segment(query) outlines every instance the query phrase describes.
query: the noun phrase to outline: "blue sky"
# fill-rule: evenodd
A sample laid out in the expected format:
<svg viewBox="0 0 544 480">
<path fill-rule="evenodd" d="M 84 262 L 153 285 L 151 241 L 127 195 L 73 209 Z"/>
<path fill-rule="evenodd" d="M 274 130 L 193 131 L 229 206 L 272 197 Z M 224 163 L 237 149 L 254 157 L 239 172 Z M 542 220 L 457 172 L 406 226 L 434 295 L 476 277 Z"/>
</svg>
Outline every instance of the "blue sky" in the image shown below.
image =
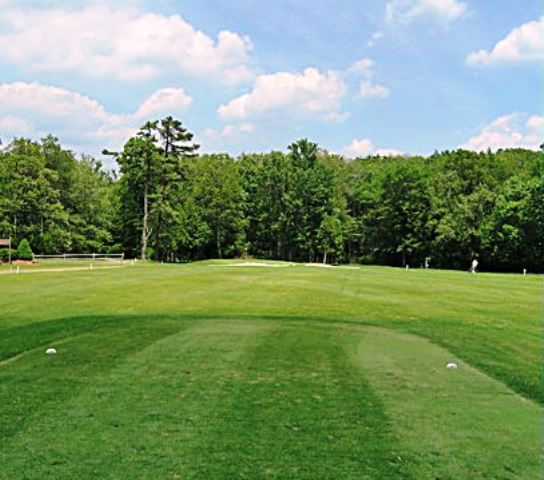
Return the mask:
<svg viewBox="0 0 544 480">
<path fill-rule="evenodd" d="M 192 131 L 205 152 L 225 151 L 235 155 L 245 151 L 284 150 L 288 144 L 304 136 L 329 150 L 351 156 L 379 153 L 429 154 L 433 151 L 461 147 L 478 150 L 517 146 L 536 149 L 544 138 L 544 118 L 542 114 L 542 68 L 544 33 L 541 5 L 533 0 L 297 0 L 260 0 L 56 1 L 0 0 L 0 136 L 5 142 L 18 135 L 38 138 L 50 132 L 75 151 L 96 154 L 104 148 L 119 148 L 144 120 L 171 114 L 179 118 Z"/>
</svg>

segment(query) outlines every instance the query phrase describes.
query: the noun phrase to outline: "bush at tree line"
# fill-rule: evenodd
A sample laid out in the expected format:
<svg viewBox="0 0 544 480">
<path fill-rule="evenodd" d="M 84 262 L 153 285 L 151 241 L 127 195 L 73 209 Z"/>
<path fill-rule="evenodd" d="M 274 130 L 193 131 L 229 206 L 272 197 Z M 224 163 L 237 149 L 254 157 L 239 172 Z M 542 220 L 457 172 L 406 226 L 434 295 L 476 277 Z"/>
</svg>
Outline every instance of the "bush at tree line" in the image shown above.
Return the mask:
<svg viewBox="0 0 544 480">
<path fill-rule="evenodd" d="M 17 259 L 22 260 L 32 260 L 33 258 L 33 253 L 29 243 L 26 239 L 23 239 L 19 244 L 16 253 Z"/>
<path fill-rule="evenodd" d="M 9 262 L 10 256 L 10 249 L 6 248 L 2 249 L 0 249 L 0 262 L 5 263 Z M 11 249 L 11 260 L 16 259 L 16 251 L 15 249 Z"/>
</svg>

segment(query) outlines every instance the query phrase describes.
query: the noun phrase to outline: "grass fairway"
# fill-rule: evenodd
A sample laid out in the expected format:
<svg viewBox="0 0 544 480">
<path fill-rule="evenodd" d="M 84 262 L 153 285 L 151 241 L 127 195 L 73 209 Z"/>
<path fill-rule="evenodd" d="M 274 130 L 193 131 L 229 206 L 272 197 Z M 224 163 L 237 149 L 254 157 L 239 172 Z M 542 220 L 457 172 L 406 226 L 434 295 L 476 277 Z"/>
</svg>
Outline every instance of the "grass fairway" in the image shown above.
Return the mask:
<svg viewBox="0 0 544 480">
<path fill-rule="evenodd" d="M 0 480 L 35 479 L 395 479 L 541 479 L 540 446 L 542 418 L 541 363 L 541 277 L 533 276 L 477 274 L 368 267 L 342 268 L 235 266 L 230 262 L 203 262 L 190 265 L 141 265 L 113 269 L 0 276 Z M 59 353 L 47 359 L 44 350 L 53 345 Z M 460 364 L 457 370 L 445 369 L 450 360 Z"/>
</svg>

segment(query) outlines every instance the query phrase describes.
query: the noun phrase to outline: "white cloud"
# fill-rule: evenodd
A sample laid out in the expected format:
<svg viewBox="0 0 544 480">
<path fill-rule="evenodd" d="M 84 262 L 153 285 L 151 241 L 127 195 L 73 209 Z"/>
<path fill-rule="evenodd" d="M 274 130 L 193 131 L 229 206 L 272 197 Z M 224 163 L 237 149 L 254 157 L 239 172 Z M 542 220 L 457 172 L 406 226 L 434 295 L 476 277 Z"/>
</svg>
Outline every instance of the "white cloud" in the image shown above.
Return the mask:
<svg viewBox="0 0 544 480">
<path fill-rule="evenodd" d="M 527 120 L 526 125 L 529 130 L 534 130 L 539 132 L 540 134 L 544 134 L 544 116 L 540 116 L 534 115 Z"/>
<path fill-rule="evenodd" d="M 343 155 L 350 158 L 362 157 L 370 155 L 375 149 L 373 142 L 369 139 L 365 138 L 366 139 L 354 139 L 351 144 L 342 150 Z"/>
<path fill-rule="evenodd" d="M 176 111 L 184 111 L 192 104 L 192 98 L 185 93 L 182 88 L 176 88 L 170 87 L 158 90 L 145 100 L 135 113 L 133 117 L 141 119 L 144 118 L 157 117 L 163 115 L 167 112 Z"/>
<path fill-rule="evenodd" d="M 225 125 L 223 129 L 219 131 L 209 128 L 204 130 L 203 135 L 207 138 L 213 140 L 225 140 L 232 141 L 239 140 L 241 137 L 246 136 L 251 133 L 255 131 L 255 125 L 251 123 L 241 123 L 243 124 L 236 125 L 228 124 L 230 125 Z"/>
<path fill-rule="evenodd" d="M 141 81 L 164 74 L 182 74 L 198 76 L 233 84 L 249 81 L 254 77 L 249 66 L 252 45 L 249 38 L 227 30 L 220 31 L 215 39 L 196 29 L 179 15 L 163 15 L 144 12 L 136 7 L 114 7 L 100 4 L 83 6 L 79 9 L 34 9 L 9 7 L 0 12 L 0 22 L 4 25 L 0 35 L 0 59 L 31 71 L 54 72 L 73 72 L 93 77 L 108 78 L 112 76 L 121 80 Z"/>
<path fill-rule="evenodd" d="M 400 151 L 396 149 L 388 148 L 380 148 L 382 149 L 377 149 L 373 152 L 373 156 L 374 155 L 385 157 L 399 156 L 403 156 L 403 152 Z"/>
<path fill-rule="evenodd" d="M 376 63 L 372 59 L 368 58 L 364 58 L 357 61 L 351 65 L 348 69 L 348 73 L 369 77 L 373 76 L 373 69 Z"/>
<path fill-rule="evenodd" d="M 468 65 L 487 65 L 510 64 L 532 62 L 541 62 L 544 52 L 544 17 L 539 20 L 532 21 L 515 28 L 510 32 L 489 51 L 483 49 L 473 52 L 467 56 L 466 61 Z"/>
<path fill-rule="evenodd" d="M 13 136 L 29 135 L 35 138 L 51 133 L 55 134 L 66 144 L 77 150 L 95 154 L 103 148 L 118 149 L 129 138 L 146 119 L 169 114 L 175 115 L 184 111 L 191 104 L 191 99 L 181 89 L 167 88 L 159 90 L 146 99 L 134 113 L 126 114 L 116 114 L 109 112 L 97 101 L 80 93 L 62 88 L 35 83 L 15 82 L 0 85 L 0 138 L 8 142 Z"/>
<path fill-rule="evenodd" d="M 373 33 L 367 42 L 367 47 L 372 48 L 380 41 L 384 38 L 384 33 L 380 31 L 376 31 L 378 32 Z"/>
<path fill-rule="evenodd" d="M 205 153 L 222 152 L 228 152 L 233 155 L 237 155 L 250 144 L 258 144 L 263 141 L 268 145 L 268 141 L 265 141 L 263 137 L 257 133 L 257 127 L 254 123 L 245 122 L 237 124 L 228 124 L 221 128 L 217 129 L 207 128 L 196 135 L 196 143 L 201 144 L 201 152 Z"/>
<path fill-rule="evenodd" d="M 23 118 L 18 117 L 14 115 L 7 115 L 0 118 L 0 132 L 7 131 L 12 133 L 12 135 L 24 135 L 30 131 L 30 126 L 27 120 Z"/>
<path fill-rule="evenodd" d="M 326 120 L 339 113 L 340 103 L 346 92 L 347 88 L 340 73 L 332 71 L 321 73 L 316 68 L 307 68 L 301 73 L 280 72 L 272 74 L 260 75 L 255 79 L 252 91 L 246 94 L 242 95 L 219 107 L 218 112 L 219 116 L 223 118 L 244 119 L 271 112 L 287 111 L 294 114 L 317 116 Z"/>
<path fill-rule="evenodd" d="M 479 133 L 460 146 L 460 148 L 477 151 L 484 151 L 488 149 L 495 151 L 499 149 L 512 148 L 524 148 L 537 150 L 544 139 L 544 116 L 540 116 L 534 115 L 529 117 L 523 114 L 513 113 L 508 115 L 500 116 L 488 125 L 481 129 Z"/>
<path fill-rule="evenodd" d="M 393 0 L 386 4 L 385 11 L 385 19 L 388 24 L 408 24 L 422 18 L 427 18 L 436 20 L 441 22 L 448 23 L 458 19 L 466 12 L 467 8 L 466 4 L 457 0 Z"/>
<path fill-rule="evenodd" d="M 350 82 L 354 79 L 360 79 L 359 95 L 368 98 L 387 98 L 391 92 L 384 86 L 374 82 L 374 72 L 375 62 L 369 58 L 363 58 L 350 65 L 345 71 L 333 71 L 321 72 L 317 69 L 310 67 L 301 72 L 280 72 L 258 75 L 250 92 L 237 97 L 220 106 L 217 111 L 218 115 L 224 119 L 234 119 L 241 120 L 269 115 L 281 114 L 299 117 L 311 117 L 327 122 L 336 123 L 344 121 L 349 117 L 350 113 L 341 111 L 341 103 L 347 92 L 348 86 L 346 81 Z"/>
<path fill-rule="evenodd" d="M 361 83 L 359 93 L 361 97 L 368 98 L 387 98 L 390 93 L 389 89 L 379 84 L 374 84 L 369 81 L 365 81 Z"/>
<path fill-rule="evenodd" d="M 373 79 L 374 77 L 374 70 L 375 62 L 371 59 L 367 58 L 363 58 L 350 66 L 347 71 L 348 74 L 359 76 L 363 78 L 359 87 L 359 95 L 364 98 L 386 98 L 389 96 L 390 92 L 388 88 L 382 85 L 375 83 Z"/>
<path fill-rule="evenodd" d="M 370 139 L 366 138 L 361 139 L 355 139 L 346 147 L 341 152 L 341 154 L 349 158 L 365 157 L 370 155 L 389 156 L 399 156 L 403 153 L 395 149 L 381 148 L 377 148 Z"/>
</svg>

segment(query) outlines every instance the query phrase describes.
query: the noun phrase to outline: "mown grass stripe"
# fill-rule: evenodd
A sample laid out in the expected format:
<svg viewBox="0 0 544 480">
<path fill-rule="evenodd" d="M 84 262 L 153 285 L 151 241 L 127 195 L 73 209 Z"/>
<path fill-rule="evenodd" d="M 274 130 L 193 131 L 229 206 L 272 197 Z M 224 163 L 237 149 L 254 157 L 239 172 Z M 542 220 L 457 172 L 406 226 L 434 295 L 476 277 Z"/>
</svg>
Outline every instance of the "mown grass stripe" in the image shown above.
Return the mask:
<svg viewBox="0 0 544 480">
<path fill-rule="evenodd" d="M 353 350 L 353 362 L 359 366 L 384 405 L 387 413 L 393 420 L 392 427 L 398 436 L 403 456 L 415 459 L 420 467 L 420 478 L 469 479 L 537 480 L 541 478 L 542 470 L 540 446 L 542 407 L 517 394 L 504 385 L 454 357 L 451 353 L 431 343 L 426 339 L 389 330 L 371 327 L 351 328 L 345 333 L 346 340 L 359 342 Z M 446 363 L 456 361 L 460 367 L 454 370 L 446 369 Z"/>
<path fill-rule="evenodd" d="M 134 329 L 123 336 L 132 339 L 131 353 L 120 359 L 114 367 L 87 381 L 70 398 L 64 397 L 61 401 L 36 415 L 21 431 L 0 449 L 0 479 L 85 478 L 95 477 L 103 479 L 170 478 L 194 465 L 191 446 L 194 438 L 207 434 L 213 412 L 218 410 L 219 393 L 235 358 L 243 353 L 245 347 L 258 340 L 259 332 L 267 327 L 262 323 L 253 324 L 230 322 L 176 322 L 177 330 L 157 335 L 152 342 L 142 341 L 146 336 L 145 328 L 151 331 L 159 325 L 152 321 L 145 325 L 134 322 L 126 323 Z M 111 341 L 119 340 L 113 330 L 104 330 L 100 335 L 111 348 Z M 66 366 L 76 373 L 79 362 L 73 356 L 65 358 Z M 79 353 L 87 351 L 88 347 L 80 344 Z"/>
<path fill-rule="evenodd" d="M 149 321 L 144 318 L 110 317 L 101 319 L 72 319 L 40 324 L 34 333 L 27 338 L 19 336 L 11 338 L 14 343 L 17 338 L 22 342 L 15 350 L 21 357 L 10 363 L 0 365 L 0 445 L 6 445 L 8 438 L 25 429 L 49 410 L 62 409 L 65 402 L 70 398 L 78 395 L 94 382 L 96 377 L 106 375 L 128 356 L 163 337 L 187 328 L 190 323 L 167 319 Z M 59 346 L 57 355 L 51 359 L 47 357 L 44 349 L 35 345 L 46 345 L 46 339 Z M 26 327 L 19 334 L 26 332 L 30 328 Z M 79 335 L 72 334 L 79 331 Z"/>
<path fill-rule="evenodd" d="M 197 456 L 199 467 L 193 478 L 204 479 L 239 478 L 254 479 L 404 479 L 415 478 L 412 473 L 414 466 L 398 455 L 394 438 L 390 434 L 390 424 L 379 401 L 357 369 L 349 360 L 346 351 L 329 329 L 279 325 L 271 331 L 241 359 L 235 379 L 227 384 L 222 394 L 225 403 L 220 410 L 212 412 L 215 428 L 193 454 Z"/>
</svg>

